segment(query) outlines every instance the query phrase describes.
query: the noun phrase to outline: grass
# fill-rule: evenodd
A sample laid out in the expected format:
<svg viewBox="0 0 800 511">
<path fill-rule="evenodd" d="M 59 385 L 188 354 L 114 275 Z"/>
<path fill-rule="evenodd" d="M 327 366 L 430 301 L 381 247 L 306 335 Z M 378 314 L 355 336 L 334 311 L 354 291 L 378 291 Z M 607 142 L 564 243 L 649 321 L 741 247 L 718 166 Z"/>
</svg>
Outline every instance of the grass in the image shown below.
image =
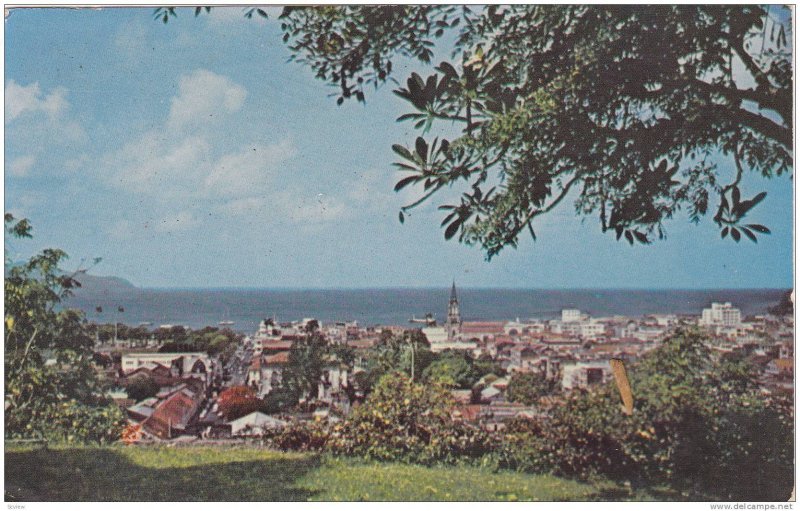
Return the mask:
<svg viewBox="0 0 800 511">
<path fill-rule="evenodd" d="M 547 475 L 534 475 L 509 472 L 495 472 L 475 467 L 425 467 L 395 463 L 377 463 L 338 457 L 320 457 L 312 454 L 279 452 L 243 446 L 213 447 L 190 446 L 172 447 L 163 446 L 61 447 L 54 448 L 22 447 L 5 444 L 5 501 L 370 501 L 510 501 L 615 500 L 648 498 L 641 495 L 632 495 L 610 483 L 588 484 Z"/>
</svg>

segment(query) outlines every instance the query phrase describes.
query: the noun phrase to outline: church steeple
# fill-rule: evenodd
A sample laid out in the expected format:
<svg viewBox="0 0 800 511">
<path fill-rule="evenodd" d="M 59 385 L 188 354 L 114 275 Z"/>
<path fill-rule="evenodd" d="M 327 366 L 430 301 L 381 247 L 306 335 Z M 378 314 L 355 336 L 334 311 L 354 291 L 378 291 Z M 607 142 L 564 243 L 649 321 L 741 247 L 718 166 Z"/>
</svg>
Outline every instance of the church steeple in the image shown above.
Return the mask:
<svg viewBox="0 0 800 511">
<path fill-rule="evenodd" d="M 447 321 L 446 325 L 448 338 L 448 341 L 453 341 L 461 332 L 461 324 L 462 324 L 458 299 L 454 280 L 453 282 L 450 299 L 448 306 Z"/>
</svg>

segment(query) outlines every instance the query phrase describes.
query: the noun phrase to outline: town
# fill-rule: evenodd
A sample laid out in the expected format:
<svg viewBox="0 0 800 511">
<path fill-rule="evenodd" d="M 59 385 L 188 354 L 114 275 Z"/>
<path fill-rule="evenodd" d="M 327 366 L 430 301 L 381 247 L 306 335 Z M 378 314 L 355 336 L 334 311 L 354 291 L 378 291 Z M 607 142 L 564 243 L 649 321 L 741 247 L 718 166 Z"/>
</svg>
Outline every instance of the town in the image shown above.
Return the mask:
<svg viewBox="0 0 800 511">
<path fill-rule="evenodd" d="M 265 318 L 255 333 L 244 335 L 211 327 L 195 332 L 179 326 L 164 325 L 152 331 L 142 327 L 94 325 L 97 340 L 95 357 L 116 403 L 123 409 L 139 440 L 191 442 L 230 438 L 252 438 L 284 427 L 291 421 L 339 421 L 366 398 L 382 363 L 385 368 L 389 351 L 396 357 L 388 363 L 406 365 L 413 380 L 425 383 L 437 378 L 447 383 L 455 403 L 452 416 L 492 432 L 503 428 L 508 419 L 534 416 L 541 413 L 538 405 L 554 394 L 611 382 L 611 359 L 633 362 L 679 329 L 696 328 L 707 336 L 710 348 L 720 356 L 746 359 L 757 369 L 760 389 L 764 395 L 793 395 L 793 315 L 776 309 L 767 314 L 744 317 L 732 303 L 713 303 L 696 315 L 654 314 L 634 318 L 621 316 L 595 317 L 576 309 L 563 309 L 559 319 L 516 319 L 509 321 L 464 321 L 454 282 L 446 309 L 446 318 L 440 325 L 431 315 L 410 321 L 423 324 L 420 329 L 401 325 L 363 326 L 354 321 L 323 324 L 312 318 L 286 322 Z M 303 350 L 308 364 L 310 337 L 327 346 L 312 365 L 302 365 L 294 351 Z M 304 381 L 295 397 L 287 398 L 290 378 Z"/>
</svg>

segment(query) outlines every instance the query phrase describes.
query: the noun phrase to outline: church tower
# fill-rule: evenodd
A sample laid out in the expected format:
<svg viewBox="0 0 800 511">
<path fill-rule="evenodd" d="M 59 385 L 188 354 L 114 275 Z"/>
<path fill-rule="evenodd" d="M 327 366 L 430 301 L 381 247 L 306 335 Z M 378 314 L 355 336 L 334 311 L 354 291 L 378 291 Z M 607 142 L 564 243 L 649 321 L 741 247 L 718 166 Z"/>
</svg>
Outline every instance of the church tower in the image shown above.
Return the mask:
<svg viewBox="0 0 800 511">
<path fill-rule="evenodd" d="M 446 325 L 448 342 L 453 342 L 456 338 L 460 336 L 462 323 L 456 289 L 455 282 L 453 282 L 450 299 L 448 306 L 447 320 Z"/>
</svg>

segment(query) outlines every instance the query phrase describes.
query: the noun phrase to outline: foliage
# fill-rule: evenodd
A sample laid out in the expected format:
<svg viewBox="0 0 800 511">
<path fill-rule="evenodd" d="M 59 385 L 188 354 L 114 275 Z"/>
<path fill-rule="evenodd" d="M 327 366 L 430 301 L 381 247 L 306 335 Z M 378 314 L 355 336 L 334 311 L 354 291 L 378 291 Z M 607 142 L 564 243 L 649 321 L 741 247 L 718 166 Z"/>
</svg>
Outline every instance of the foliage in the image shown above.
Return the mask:
<svg viewBox="0 0 800 511">
<path fill-rule="evenodd" d="M 541 397 L 552 394 L 559 386 L 559 382 L 554 380 L 548 379 L 536 372 L 515 372 L 510 378 L 506 393 L 507 399 L 512 402 L 522 403 L 526 405 L 532 405 L 537 403 Z"/>
<path fill-rule="evenodd" d="M 295 389 L 282 385 L 273 388 L 263 399 L 262 411 L 268 414 L 272 414 L 287 410 L 298 403 L 300 395 Z"/>
<path fill-rule="evenodd" d="M 58 249 L 46 249 L 25 263 L 13 266 L 6 260 L 5 297 L 5 431 L 6 438 L 41 438 L 68 441 L 104 441 L 118 439 L 122 424 L 121 413 L 104 394 L 93 363 L 93 339 L 88 335 L 82 314 L 74 310 L 58 310 L 60 301 L 79 285 L 74 277 L 59 270 L 59 264 L 67 255 Z M 18 237 L 30 237 L 31 228 L 27 220 L 16 221 L 12 215 L 5 214 L 6 234 Z"/>
<path fill-rule="evenodd" d="M 425 370 L 436 358 L 430 349 L 430 343 L 420 329 L 405 330 L 402 334 L 395 334 L 388 330 L 382 332 L 378 342 L 370 351 L 367 358 L 367 367 L 365 373 L 357 373 L 356 384 L 367 395 L 385 375 L 400 371 L 412 376 L 412 359 L 415 379 L 424 374 Z"/>
<path fill-rule="evenodd" d="M 159 392 L 160 387 L 153 379 L 150 375 L 144 374 L 136 375 L 128 380 L 125 390 L 129 398 L 137 402 L 154 396 Z"/>
<path fill-rule="evenodd" d="M 534 222 L 570 197 L 579 216 L 596 215 L 602 230 L 632 243 L 649 243 L 666 235 L 663 222 L 684 208 L 695 223 L 711 209 L 713 195 L 720 199 L 713 221 L 736 241 L 770 233 L 765 226 L 744 222 L 745 215 L 766 196 L 764 192 L 745 200 L 739 186 L 744 169 L 769 177 L 789 172 L 792 165 L 792 86 L 791 13 L 782 7 L 749 5 L 621 6 L 577 5 L 458 7 L 448 5 L 286 7 L 279 18 L 292 58 L 310 68 L 316 77 L 341 90 L 337 103 L 353 98 L 364 103 L 369 84 L 376 87 L 392 79 L 397 59 L 408 58 L 429 65 L 435 48 L 448 49 L 444 42 L 455 38 L 452 61 L 440 61 L 434 73 L 414 72 L 395 92 L 412 110 L 398 118 L 422 132 L 410 145 L 394 144 L 398 169 L 405 173 L 394 189 L 420 185 L 420 198 L 401 209 L 400 216 L 442 190 L 462 182 L 464 191 L 458 203 L 443 204 L 445 236 L 483 247 L 489 259 L 506 246 L 515 246 L 526 228 L 535 240 Z M 717 163 L 722 155 L 734 159 L 736 176 L 727 185 Z M 442 134 L 453 133 L 453 124 L 462 130 L 451 139 L 429 136 L 434 126 L 442 126 Z"/>
<path fill-rule="evenodd" d="M 249 387 L 243 386 L 236 386 L 225 389 L 221 392 L 217 401 L 220 413 L 229 421 L 239 418 L 262 408 L 262 402 L 256 395 L 254 390 Z"/>
<path fill-rule="evenodd" d="M 284 450 L 307 451 L 313 452 L 322 451 L 325 447 L 329 437 L 328 425 L 318 422 L 292 421 L 288 425 L 276 431 L 268 432 L 267 435 L 271 444 L 280 449 Z"/>
<path fill-rule="evenodd" d="M 427 464 L 439 461 L 452 461 L 464 458 L 476 459 L 491 451 L 491 441 L 485 433 L 476 428 L 453 419 L 451 415 L 455 403 L 446 387 L 436 384 L 419 385 L 413 382 L 401 372 L 384 376 L 365 402 L 354 410 L 344 422 L 333 425 L 327 448 L 336 453 L 345 453 L 381 460 L 401 461 Z"/>
<path fill-rule="evenodd" d="M 224 365 L 234 355 L 237 345 L 243 340 L 243 335 L 226 328 L 222 329 L 208 326 L 196 331 L 180 326 L 174 326 L 170 328 L 157 328 L 152 334 L 161 344 L 158 352 L 205 352 L 212 356 L 218 356 Z"/>
<path fill-rule="evenodd" d="M 469 354 L 463 352 L 448 350 L 439 355 L 435 361 L 428 366 L 423 375 L 427 381 L 438 382 L 449 387 L 464 389 L 470 389 L 480 377 L 473 365 L 473 361 Z"/>
<path fill-rule="evenodd" d="M 789 316 L 793 315 L 794 306 L 792 297 L 793 293 L 793 290 L 788 290 L 783 294 L 779 303 L 769 309 L 770 314 L 778 316 Z"/>
<path fill-rule="evenodd" d="M 574 392 L 545 412 L 548 419 L 517 420 L 509 426 L 504 439 L 503 457 L 505 466 L 537 471 L 551 470 L 556 473 L 583 476 L 598 474 L 640 485 L 656 481 L 729 500 L 782 500 L 792 487 L 793 458 L 792 409 L 758 393 L 751 375 L 743 367 L 715 358 L 698 334 L 684 332 L 643 357 L 629 372 L 635 399 L 635 410 L 632 416 L 621 414 L 619 394 L 612 385 L 588 392 Z"/>
<path fill-rule="evenodd" d="M 299 396 L 316 398 L 318 390 L 317 386 L 322 375 L 325 362 L 325 356 L 328 352 L 329 347 L 325 337 L 314 327 L 307 329 L 307 334 L 298 340 L 293 341 L 290 351 L 288 363 L 282 374 L 282 385 L 290 389 Z"/>
</svg>

